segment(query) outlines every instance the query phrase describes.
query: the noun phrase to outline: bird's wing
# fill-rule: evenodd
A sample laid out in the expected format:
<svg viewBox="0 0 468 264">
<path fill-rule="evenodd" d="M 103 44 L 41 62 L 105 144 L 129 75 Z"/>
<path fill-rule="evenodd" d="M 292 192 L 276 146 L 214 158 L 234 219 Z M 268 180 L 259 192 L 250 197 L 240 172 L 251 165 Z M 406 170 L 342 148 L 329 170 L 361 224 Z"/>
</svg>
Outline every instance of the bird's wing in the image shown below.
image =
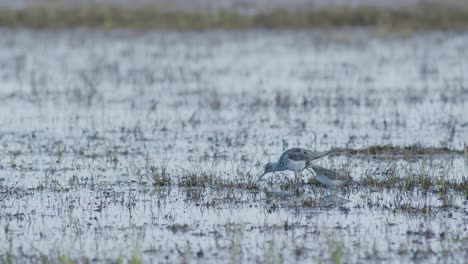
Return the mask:
<svg viewBox="0 0 468 264">
<path fill-rule="evenodd" d="M 335 171 L 327 169 L 323 167 L 317 165 L 313 165 L 309 167 L 312 168 L 316 173 L 327 177 L 331 179 L 334 179 L 336 177 L 337 173 Z"/>
<path fill-rule="evenodd" d="M 282 155 L 286 155 L 290 159 L 296 161 L 312 161 L 323 157 L 332 153 L 331 151 L 327 151 L 319 152 L 308 150 L 299 148 L 295 148 L 289 150 Z"/>
<path fill-rule="evenodd" d="M 349 175 L 345 173 L 340 173 L 336 171 L 332 170 L 316 165 L 312 165 L 311 168 L 318 174 L 320 174 L 331 179 L 332 180 L 338 180 L 349 181 L 353 181 L 352 177 Z"/>
</svg>

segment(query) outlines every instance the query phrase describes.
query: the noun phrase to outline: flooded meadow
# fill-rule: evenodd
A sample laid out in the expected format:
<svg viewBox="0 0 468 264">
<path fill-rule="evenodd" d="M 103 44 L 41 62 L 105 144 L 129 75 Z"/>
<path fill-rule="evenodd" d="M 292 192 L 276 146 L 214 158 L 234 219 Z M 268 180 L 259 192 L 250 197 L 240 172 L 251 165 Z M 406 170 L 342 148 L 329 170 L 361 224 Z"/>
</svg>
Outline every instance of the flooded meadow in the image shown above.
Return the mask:
<svg viewBox="0 0 468 264">
<path fill-rule="evenodd" d="M 297 30 L 269 30 L 265 29 L 192 31 L 63 29 L 39 30 L 1 28 L 0 44 L 0 263 L 373 263 L 466 263 L 468 256 L 468 38 L 468 32 L 421 32 L 408 35 L 364 28 Z M 261 183 L 256 181 L 266 162 L 277 160 L 283 151 L 293 147 L 301 147 L 317 151 L 334 150 L 332 155 L 318 161 L 321 166 L 352 175 L 354 183 L 329 191 L 308 172 L 296 183 L 292 172 L 269 173 Z"/>
</svg>

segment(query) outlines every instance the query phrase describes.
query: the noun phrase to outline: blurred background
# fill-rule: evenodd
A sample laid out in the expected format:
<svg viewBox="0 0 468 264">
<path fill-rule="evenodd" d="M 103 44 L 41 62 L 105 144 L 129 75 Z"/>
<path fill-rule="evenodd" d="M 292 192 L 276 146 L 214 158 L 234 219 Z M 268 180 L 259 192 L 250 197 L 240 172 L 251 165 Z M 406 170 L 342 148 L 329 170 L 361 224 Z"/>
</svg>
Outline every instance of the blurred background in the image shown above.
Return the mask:
<svg viewBox="0 0 468 264">
<path fill-rule="evenodd" d="M 468 9 L 466 1 L 460 0 L 439 1 L 435 0 L 400 0 L 392 1 L 370 0 L 354 0 L 350 1 L 338 0 L 329 1 L 321 0 L 294 0 L 290 1 L 274 0 L 270 1 L 262 0 L 253 1 L 237 0 L 212 1 L 204 0 L 179 0 L 173 1 L 159 0 L 155 1 L 145 0 L 126 1 L 120 0 L 101 0 L 97 1 L 85 0 L 30 0 L 10 1 L 0 0 L 0 25 L 11 26 L 52 27 L 75 26 L 99 26 L 108 28 L 117 27 L 148 28 L 205 29 L 217 27 L 226 28 L 238 28 L 255 27 L 278 28 L 284 27 L 305 28 L 328 26 L 376 26 L 404 30 L 418 28 L 446 29 L 466 26 Z"/>
<path fill-rule="evenodd" d="M 223 0 L 216 1 L 212 0 L 135 0 L 131 1 L 119 0 L 21 0 L 15 1 L 1 0 L 0 3 L 5 6 L 24 7 L 30 5 L 48 5 L 52 4 L 71 5 L 97 4 L 120 5 L 144 5 L 153 4 L 165 6 L 175 6 L 189 10 L 193 8 L 210 9 L 219 9 L 223 8 L 231 10 L 235 10 L 239 8 L 247 10 L 250 9 L 255 10 L 269 8 L 277 8 L 281 7 L 289 9 L 294 9 L 299 7 L 322 6 L 367 6 L 396 7 L 433 4 L 446 5 L 465 5 L 467 1 L 461 0 L 397 0 L 393 1 L 377 0 L 293 0 L 289 1 L 281 0 Z"/>
</svg>

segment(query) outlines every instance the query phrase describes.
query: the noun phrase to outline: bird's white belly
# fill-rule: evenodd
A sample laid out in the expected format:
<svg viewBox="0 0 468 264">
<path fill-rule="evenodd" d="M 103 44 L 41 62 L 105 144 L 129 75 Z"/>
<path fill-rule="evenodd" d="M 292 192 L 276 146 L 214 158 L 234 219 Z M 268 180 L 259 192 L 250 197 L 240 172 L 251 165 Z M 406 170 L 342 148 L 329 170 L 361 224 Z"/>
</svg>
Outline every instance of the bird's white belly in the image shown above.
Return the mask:
<svg viewBox="0 0 468 264">
<path fill-rule="evenodd" d="M 287 165 L 286 168 L 287 170 L 296 171 L 294 172 L 301 171 L 305 168 L 306 164 L 306 162 L 304 161 L 296 161 L 290 160 Z"/>
<path fill-rule="evenodd" d="M 321 175 L 317 175 L 316 179 L 321 183 L 325 185 L 330 187 L 342 185 L 342 181 L 338 180 L 332 180 L 327 177 L 325 177 Z"/>
</svg>

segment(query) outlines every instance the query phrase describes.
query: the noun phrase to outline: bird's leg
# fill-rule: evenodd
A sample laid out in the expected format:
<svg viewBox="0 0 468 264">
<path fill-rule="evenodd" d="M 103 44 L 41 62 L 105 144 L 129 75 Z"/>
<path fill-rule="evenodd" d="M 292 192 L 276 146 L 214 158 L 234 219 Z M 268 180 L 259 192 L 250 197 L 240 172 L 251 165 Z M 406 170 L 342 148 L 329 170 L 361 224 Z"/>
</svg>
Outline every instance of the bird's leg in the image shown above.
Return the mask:
<svg viewBox="0 0 468 264">
<path fill-rule="evenodd" d="M 325 197 L 333 196 L 333 189 L 327 188 L 326 187 L 324 193 Z"/>
<path fill-rule="evenodd" d="M 334 202 L 336 202 L 338 197 L 340 196 L 336 195 L 339 193 L 337 187 L 338 186 L 332 186 L 331 189 L 331 197 L 332 197 Z"/>
<path fill-rule="evenodd" d="M 300 194 L 299 187 L 299 183 L 301 176 L 302 176 L 301 171 L 295 171 L 295 181 L 293 186 L 292 186 L 294 189 L 296 195 L 299 196 Z"/>
<path fill-rule="evenodd" d="M 287 179 L 289 188 L 292 186 L 292 182 L 294 182 L 288 177 L 285 178 Z"/>
<path fill-rule="evenodd" d="M 299 183 L 303 178 L 303 176 L 302 171 L 297 171 L 299 172 L 295 172 L 296 178 L 296 183 Z"/>
<path fill-rule="evenodd" d="M 315 171 L 313 169 L 309 168 L 304 168 L 311 173 L 312 173 L 313 177 L 317 178 L 316 175 Z"/>
</svg>

